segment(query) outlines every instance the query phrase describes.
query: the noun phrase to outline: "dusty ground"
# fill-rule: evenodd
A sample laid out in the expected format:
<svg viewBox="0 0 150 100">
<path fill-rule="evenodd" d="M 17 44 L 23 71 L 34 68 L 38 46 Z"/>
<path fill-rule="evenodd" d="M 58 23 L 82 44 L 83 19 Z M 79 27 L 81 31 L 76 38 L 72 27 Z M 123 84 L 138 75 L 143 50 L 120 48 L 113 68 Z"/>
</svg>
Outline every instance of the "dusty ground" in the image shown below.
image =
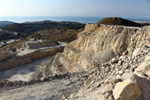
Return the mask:
<svg viewBox="0 0 150 100">
<path fill-rule="evenodd" d="M 47 61 L 53 56 L 47 56 L 49 57 L 43 57 L 45 58 L 38 59 L 33 62 L 32 63 L 21 66 L 15 67 L 17 68 L 13 68 L 11 69 L 6 71 L 0 72 L 0 78 L 9 79 L 7 80 L 13 81 L 20 80 L 24 81 L 28 81 L 33 78 L 31 77 L 34 72 L 36 67 L 40 67 L 43 66 L 39 64 L 43 64 L 42 63 Z"/>
<path fill-rule="evenodd" d="M 2 78 L 6 79 L 10 81 L 22 80 L 23 81 L 28 81 L 32 79 L 32 75 L 34 72 L 36 67 L 45 67 L 41 64 L 48 61 L 49 61 L 49 59 L 53 56 L 49 56 L 47 57 L 43 57 L 45 58 L 38 59 L 31 63 L 21 66 L 16 67 L 6 71 L 0 72 L 0 78 Z M 29 49 L 25 47 L 24 50 L 19 52 L 18 55 L 25 55 L 29 53 L 34 52 L 40 49 L 47 49 L 45 48 L 49 49 L 57 47 L 64 46 L 67 44 L 63 42 L 59 42 L 59 45 L 47 47 L 40 48 L 34 49 Z"/>
<path fill-rule="evenodd" d="M 32 85 L 29 85 L 17 87 L 9 87 L 1 88 L 0 91 L 0 100 L 61 100 L 62 96 L 65 95 L 65 97 L 69 98 L 71 94 L 73 94 L 77 92 L 81 87 L 86 79 L 88 78 L 89 74 L 85 72 L 85 73 L 84 72 L 80 73 L 66 74 L 60 77 L 56 77 L 46 82 L 40 83 L 36 83 Z M 2 78 L 6 79 L 10 81 L 15 81 L 17 80 L 28 81 L 32 79 L 32 75 L 34 74 L 35 70 L 35 68 L 40 67 L 44 67 L 44 65 L 50 61 L 50 60 L 54 55 L 43 58 L 39 59 L 38 59 L 31 63 L 23 66 L 19 66 L 17 67 L 6 71 L 0 72 L 0 78 Z M 64 45 L 63 43 L 62 45 Z"/>
<path fill-rule="evenodd" d="M 41 83 L 37 83 L 33 85 L 24 86 L 19 88 L 4 88 L 0 90 L 0 100 L 61 100 L 62 96 L 64 95 L 69 98 L 70 94 L 75 93 L 80 89 L 83 83 L 87 78 L 89 74 L 87 73 L 81 72 L 83 73 L 78 73 L 68 74 L 61 77 L 56 77 L 56 78 L 46 82 Z"/>
</svg>

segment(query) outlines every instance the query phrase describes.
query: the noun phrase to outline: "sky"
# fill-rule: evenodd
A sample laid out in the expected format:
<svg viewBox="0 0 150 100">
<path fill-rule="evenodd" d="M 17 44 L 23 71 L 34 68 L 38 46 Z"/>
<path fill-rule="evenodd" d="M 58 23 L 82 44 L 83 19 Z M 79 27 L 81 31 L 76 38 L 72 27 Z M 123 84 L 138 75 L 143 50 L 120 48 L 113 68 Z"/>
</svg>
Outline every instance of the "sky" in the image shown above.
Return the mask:
<svg viewBox="0 0 150 100">
<path fill-rule="evenodd" d="M 150 0 L 0 0 L 0 16 L 43 16 L 86 16 L 105 17 L 118 17 L 133 18 L 137 18 L 150 19 Z"/>
</svg>

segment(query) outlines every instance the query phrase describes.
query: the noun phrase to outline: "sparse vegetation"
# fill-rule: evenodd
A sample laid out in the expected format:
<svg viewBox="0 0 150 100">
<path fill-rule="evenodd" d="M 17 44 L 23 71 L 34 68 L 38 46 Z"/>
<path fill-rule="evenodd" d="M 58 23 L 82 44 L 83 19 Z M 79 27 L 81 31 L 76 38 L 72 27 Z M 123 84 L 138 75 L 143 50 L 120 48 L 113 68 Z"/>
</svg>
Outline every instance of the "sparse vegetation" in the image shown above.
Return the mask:
<svg viewBox="0 0 150 100">
<path fill-rule="evenodd" d="M 19 24 L 17 23 L 9 25 L 2 27 L 3 30 L 7 31 L 20 33 L 18 38 L 25 39 L 28 37 L 32 37 L 40 39 L 44 39 L 52 41 L 62 41 L 69 42 L 75 39 L 78 32 L 82 31 L 85 25 L 80 23 L 72 22 L 59 22 L 47 21 L 44 21 L 40 22 L 24 23 Z"/>
<path fill-rule="evenodd" d="M 83 29 L 76 29 L 78 30 L 74 29 L 50 29 L 46 30 L 43 30 L 36 32 L 32 35 L 31 36 L 32 38 L 45 39 L 51 41 L 60 41 L 71 42 L 71 41 L 76 39 L 77 33 L 81 32 Z"/>
</svg>

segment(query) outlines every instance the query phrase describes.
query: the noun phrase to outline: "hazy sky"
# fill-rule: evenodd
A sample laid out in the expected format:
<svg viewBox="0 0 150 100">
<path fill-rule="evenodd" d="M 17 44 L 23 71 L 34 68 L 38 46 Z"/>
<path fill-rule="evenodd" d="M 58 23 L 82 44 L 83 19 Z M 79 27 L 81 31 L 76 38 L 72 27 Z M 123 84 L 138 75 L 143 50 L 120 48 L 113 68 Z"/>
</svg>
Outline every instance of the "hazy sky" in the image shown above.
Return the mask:
<svg viewBox="0 0 150 100">
<path fill-rule="evenodd" d="M 138 18 L 145 18 L 150 19 L 150 0 L 0 0 L 0 16 L 89 16 L 108 17 L 115 17 L 115 16 L 119 17 Z"/>
</svg>

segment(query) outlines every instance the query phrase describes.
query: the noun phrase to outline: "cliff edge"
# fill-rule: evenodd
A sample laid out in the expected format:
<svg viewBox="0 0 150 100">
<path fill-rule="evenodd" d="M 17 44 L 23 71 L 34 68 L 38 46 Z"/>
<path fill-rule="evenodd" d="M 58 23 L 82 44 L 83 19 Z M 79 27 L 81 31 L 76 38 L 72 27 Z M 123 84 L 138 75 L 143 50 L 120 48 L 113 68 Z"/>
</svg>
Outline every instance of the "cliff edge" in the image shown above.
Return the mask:
<svg viewBox="0 0 150 100">
<path fill-rule="evenodd" d="M 77 39 L 66 46 L 64 52 L 62 53 L 58 53 L 52 60 L 51 58 L 51 62 L 46 68 L 46 72 L 41 72 L 45 74 L 44 76 L 46 76 L 52 74 L 70 72 L 75 72 L 88 71 L 88 70 L 100 67 L 102 63 L 106 62 L 110 60 L 114 57 L 116 57 L 122 55 L 123 52 L 126 51 L 131 41 L 131 36 L 136 33 L 138 29 L 141 29 L 139 27 L 135 27 L 119 26 L 110 25 L 98 24 L 86 24 L 85 29 L 84 31 L 78 34 Z"/>
<path fill-rule="evenodd" d="M 77 39 L 66 46 L 63 53 L 59 53 L 52 59 L 51 59 L 49 64 L 47 64 L 45 68 L 41 69 L 37 69 L 37 73 L 38 77 L 45 77 L 58 74 L 56 75 L 67 73 L 89 71 L 93 70 L 93 74 L 90 74 L 83 87 L 76 94 L 72 94 L 71 100 L 90 100 L 105 100 L 147 100 L 150 98 L 149 86 L 150 82 L 149 77 L 149 63 L 148 63 L 150 55 L 150 26 L 139 27 L 123 26 L 112 25 L 96 24 L 86 24 L 84 31 L 78 34 Z M 146 85 L 147 89 L 144 87 Z M 143 81 L 144 83 L 140 82 Z"/>
</svg>

